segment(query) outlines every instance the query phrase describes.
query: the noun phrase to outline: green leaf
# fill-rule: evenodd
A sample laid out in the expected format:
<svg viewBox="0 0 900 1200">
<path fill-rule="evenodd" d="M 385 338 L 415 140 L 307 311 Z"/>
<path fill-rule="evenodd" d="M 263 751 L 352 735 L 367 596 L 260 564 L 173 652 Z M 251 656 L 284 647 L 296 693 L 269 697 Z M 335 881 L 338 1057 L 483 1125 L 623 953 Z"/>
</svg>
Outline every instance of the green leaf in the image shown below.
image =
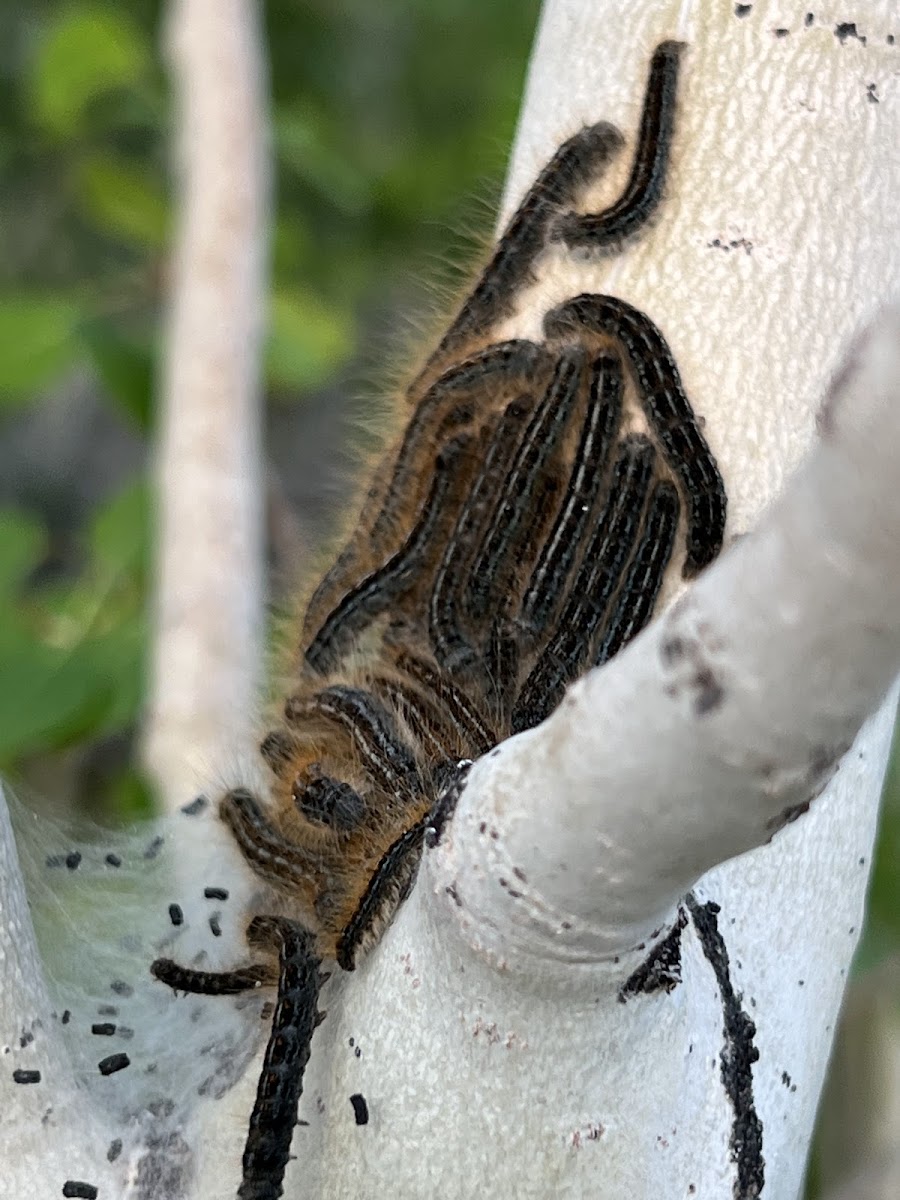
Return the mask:
<svg viewBox="0 0 900 1200">
<path fill-rule="evenodd" d="M 149 490 L 143 480 L 126 487 L 107 502 L 94 518 L 90 534 L 90 544 L 97 566 L 102 574 L 141 570 L 147 559 L 149 543 Z"/>
<path fill-rule="evenodd" d="M 77 194 L 86 214 L 95 226 L 129 244 L 158 250 L 166 246 L 169 235 L 169 210 L 166 195 L 157 178 L 148 171 L 132 163 L 107 155 L 96 154 L 88 158 L 80 165 L 76 180 Z"/>
<path fill-rule="evenodd" d="M 37 643 L 22 640 L 13 645 L 4 646 L 0 666 L 0 762 L 8 762 L 19 755 L 44 746 L 49 742 L 60 745 L 90 725 L 90 716 L 98 709 L 97 678 L 86 668 L 81 646 L 72 653 L 64 653 Z"/>
<path fill-rule="evenodd" d="M 331 307 L 310 293 L 298 290 L 278 289 L 270 299 L 270 327 L 266 358 L 267 381 L 277 386 L 308 389 L 322 384 L 350 354 L 354 348 L 355 335 L 352 320 L 348 314 Z"/>
<path fill-rule="evenodd" d="M 80 323 L 78 330 L 79 340 L 86 350 L 98 377 L 111 397 L 144 432 L 151 430 L 155 395 L 155 353 L 152 347 L 125 335 L 107 318 L 97 318 Z"/>
<path fill-rule="evenodd" d="M 39 521 L 14 509 L 0 509 L 0 606 L 13 595 L 23 581 L 37 565 L 43 556 L 46 538 L 44 530 Z"/>
<path fill-rule="evenodd" d="M 79 311 L 74 303 L 56 296 L 40 297 L 7 296 L 0 299 L 0 403 L 29 399 L 34 392 L 46 386 L 70 364 L 77 350 L 74 333 Z"/>
<path fill-rule="evenodd" d="M 285 167 L 345 213 L 358 217 L 371 206 L 370 184 L 365 174 L 352 164 L 338 148 L 334 130 L 329 128 L 323 116 L 306 105 L 277 107 L 273 120 L 276 155 Z"/>
<path fill-rule="evenodd" d="M 114 7 L 96 4 L 82 4 L 66 9 L 49 20 L 31 66 L 31 87 L 35 119 L 48 131 L 59 136 L 70 136 L 82 129 L 89 106 L 104 93 L 135 84 L 145 75 L 151 57 L 145 36 L 133 20 Z"/>
<path fill-rule="evenodd" d="M 300 212 L 294 211 L 289 220 L 282 218 L 276 221 L 272 234 L 272 269 L 276 278 L 287 275 L 298 276 L 308 275 L 309 269 L 308 260 L 313 239 L 309 229 Z"/>
</svg>

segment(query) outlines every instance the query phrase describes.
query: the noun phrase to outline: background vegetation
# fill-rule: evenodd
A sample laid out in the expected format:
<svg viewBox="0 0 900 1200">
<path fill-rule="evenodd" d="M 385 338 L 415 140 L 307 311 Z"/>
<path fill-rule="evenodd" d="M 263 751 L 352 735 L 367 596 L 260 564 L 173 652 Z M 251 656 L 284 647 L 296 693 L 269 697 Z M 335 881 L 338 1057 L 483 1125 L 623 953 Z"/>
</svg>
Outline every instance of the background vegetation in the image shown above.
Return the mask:
<svg viewBox="0 0 900 1200">
<path fill-rule="evenodd" d="M 0 0 L 0 669 L 0 772 L 25 780 L 57 802 L 89 806 L 100 817 L 146 810 L 148 800 L 132 758 L 133 733 L 141 704 L 147 630 L 145 607 L 150 552 L 147 460 L 153 441 L 155 367 L 159 357 L 171 214 L 169 194 L 170 101 L 160 47 L 164 6 L 156 0 Z M 471 262 L 472 251 L 452 229 L 463 223 L 475 240 L 488 234 L 517 108 L 538 0 L 498 7 L 473 0 L 270 0 L 264 7 L 271 58 L 272 121 L 277 213 L 272 240 L 272 282 L 265 373 L 268 407 L 273 595 L 275 601 L 302 550 L 315 544 L 339 511 L 363 433 L 348 446 L 350 420 L 381 409 L 375 377 L 399 352 L 426 295 L 416 281 L 447 277 L 447 261 Z"/>
<path fill-rule="evenodd" d="M 148 472 L 171 213 L 169 194 L 170 111 L 167 80 L 160 54 L 162 6 L 157 0 L 0 0 L 0 677 L 0 772 L 58 805 L 78 806 L 105 820 L 149 811 L 150 801 L 134 760 L 134 733 L 143 695 L 147 629 L 145 610 L 151 547 Z M 270 53 L 277 219 L 273 231 L 269 337 L 265 365 L 271 486 L 269 514 L 273 598 L 276 602 L 299 554 L 319 541 L 338 510 L 360 441 L 347 438 L 349 412 L 364 417 L 375 391 L 376 365 L 395 356 L 426 296 L 419 281 L 447 277 L 447 264 L 471 261 L 471 243 L 489 234 L 540 0 L 497 5 L 465 0 L 270 0 L 264 7 Z M 900 775 L 893 769 L 859 969 L 869 969 L 900 952 Z"/>
</svg>

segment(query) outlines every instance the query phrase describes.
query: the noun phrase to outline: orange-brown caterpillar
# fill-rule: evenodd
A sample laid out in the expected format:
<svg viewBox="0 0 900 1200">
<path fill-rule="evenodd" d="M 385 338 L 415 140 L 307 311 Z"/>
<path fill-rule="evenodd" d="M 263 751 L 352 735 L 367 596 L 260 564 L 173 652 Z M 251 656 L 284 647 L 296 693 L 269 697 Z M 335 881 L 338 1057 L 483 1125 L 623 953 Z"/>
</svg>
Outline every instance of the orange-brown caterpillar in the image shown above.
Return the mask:
<svg viewBox="0 0 900 1200">
<path fill-rule="evenodd" d="M 581 130 L 563 144 L 527 194 L 460 313 L 408 390 L 409 419 L 402 436 L 377 470 L 353 536 L 313 595 L 304 617 L 296 687 L 285 703 L 282 723 L 261 742 L 273 779 L 265 801 L 240 787 L 224 795 L 219 810 L 253 872 L 271 889 L 273 913 L 256 915 L 248 930 L 251 943 L 273 966 L 244 966 L 227 973 L 196 972 L 159 959 L 154 974 L 180 991 L 233 992 L 278 981 L 278 1003 L 243 1161 L 242 1200 L 279 1197 L 316 1011 L 320 962 L 332 959 L 348 971 L 389 919 L 413 883 L 430 814 L 442 793 L 457 782 L 461 762 L 477 757 L 510 733 L 538 724 L 554 709 L 568 683 L 617 652 L 649 619 L 680 538 L 685 576 L 712 561 L 722 544 L 726 499 L 719 472 L 685 395 L 673 356 L 651 318 L 621 300 L 601 295 L 579 295 L 545 315 L 542 341 L 496 341 L 496 330 L 533 277 L 539 257 L 552 242 L 614 250 L 641 230 L 662 199 L 674 124 L 680 44 L 666 41 L 653 56 L 630 178 L 620 199 L 601 213 L 580 213 L 577 200 L 625 143 L 619 131 L 603 122 Z"/>
</svg>

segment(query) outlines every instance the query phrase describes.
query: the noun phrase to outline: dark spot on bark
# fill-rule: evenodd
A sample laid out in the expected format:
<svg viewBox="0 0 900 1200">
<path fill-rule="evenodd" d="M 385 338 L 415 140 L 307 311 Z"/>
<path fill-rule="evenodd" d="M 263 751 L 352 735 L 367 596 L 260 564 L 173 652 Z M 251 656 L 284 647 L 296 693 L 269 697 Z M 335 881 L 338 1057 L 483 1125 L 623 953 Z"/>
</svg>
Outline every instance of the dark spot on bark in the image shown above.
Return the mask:
<svg viewBox="0 0 900 1200">
<path fill-rule="evenodd" d="M 674 636 L 663 641 L 661 645 L 661 652 L 665 665 L 672 665 L 681 660 L 684 656 L 686 649 L 683 639 L 677 636 Z M 712 245 L 719 245 L 718 238 Z"/>
<path fill-rule="evenodd" d="M 360 1047 L 356 1047 L 354 1053 L 354 1054 L 357 1059 L 361 1058 L 361 1049 Z"/>
<path fill-rule="evenodd" d="M 204 898 L 220 901 L 227 901 L 229 897 L 229 893 L 227 889 L 219 887 L 204 887 Z"/>
<path fill-rule="evenodd" d="M 457 892 L 455 884 L 446 885 L 445 891 L 451 898 L 458 907 L 462 908 L 462 902 Z"/>
<path fill-rule="evenodd" d="M 38 1084 L 41 1080 L 41 1072 L 37 1070 L 22 1069 L 20 1068 L 13 1071 L 13 1081 L 18 1084 Z"/>
<path fill-rule="evenodd" d="M 105 861 L 108 866 L 115 868 L 120 868 L 122 860 L 119 856 L 113 853 L 108 853 L 105 857 Z"/>
<path fill-rule="evenodd" d="M 780 39 L 788 36 L 790 31 L 786 28 L 781 27 L 775 29 L 774 32 L 775 37 Z"/>
<path fill-rule="evenodd" d="M 71 1018 L 71 1011 L 67 1009 L 63 1011 L 60 1019 L 62 1025 L 67 1025 Z"/>
<path fill-rule="evenodd" d="M 30 1031 L 23 1031 L 20 1037 L 19 1042 L 20 1048 L 24 1048 L 34 1041 L 34 1034 Z"/>
<path fill-rule="evenodd" d="M 122 1143 L 121 1139 L 114 1139 L 109 1145 L 106 1156 L 109 1162 L 113 1162 L 120 1156 L 122 1149 Z"/>
<path fill-rule="evenodd" d="M 67 869 L 75 871 L 82 861 L 82 856 L 80 852 L 76 851 L 71 851 L 66 855 L 65 862 Z"/>
<path fill-rule="evenodd" d="M 203 795 L 198 795 L 194 800 L 183 806 L 180 811 L 183 815 L 193 816 L 198 815 L 208 806 L 208 799 Z"/>
<path fill-rule="evenodd" d="M 358 1092 L 350 1096 L 350 1102 L 353 1108 L 356 1125 L 361 1126 L 368 1124 L 369 1115 L 367 1103 L 363 1095 Z"/>
<path fill-rule="evenodd" d="M 781 1081 L 784 1086 L 789 1087 L 791 1086 L 791 1079 L 790 1074 L 783 1070 L 781 1077 Z"/>
<path fill-rule="evenodd" d="M 111 982 L 110 987 L 113 992 L 124 997 L 129 997 L 133 995 L 133 987 L 123 980 L 115 980 Z"/>
<path fill-rule="evenodd" d="M 880 102 L 877 92 L 877 83 L 873 82 L 866 85 L 866 91 L 868 102 L 876 104 Z"/>
<path fill-rule="evenodd" d="M 725 689 L 709 661 L 708 654 L 715 637 L 714 631 L 707 627 L 702 637 L 685 637 L 681 635 L 664 636 L 659 648 L 663 670 L 671 675 L 669 680 L 663 682 L 666 693 L 675 699 L 684 691 L 690 692 L 696 717 L 703 717 L 717 709 L 724 701 L 726 694 Z M 718 649 L 725 648 L 719 642 Z"/>
<path fill-rule="evenodd" d="M 525 873 L 518 867 L 513 867 L 513 873 L 518 880 L 524 883 L 528 882 L 527 881 Z"/>
<path fill-rule="evenodd" d="M 747 4 L 737 3 L 734 8 L 735 17 L 744 18 L 750 15 L 752 8 L 752 4 L 746 3 Z"/>
<path fill-rule="evenodd" d="M 889 34 L 886 39 L 888 45 L 893 46 L 895 43 L 895 35 Z"/>
<path fill-rule="evenodd" d="M 643 963 L 633 972 L 619 990 L 618 1001 L 623 1004 L 631 997 L 641 993 L 649 994 L 661 990 L 669 994 L 681 981 L 681 936 L 687 921 L 687 915 L 684 909 L 679 909 L 677 920 L 666 937 L 652 947 L 650 953 Z"/>
<path fill-rule="evenodd" d="M 213 936 L 220 937 L 222 932 L 220 921 L 220 914 L 217 912 L 210 916 L 208 923 Z"/>
<path fill-rule="evenodd" d="M 113 1023 L 107 1021 L 102 1023 L 94 1023 L 91 1027 L 91 1034 L 98 1036 L 113 1036 L 116 1032 L 117 1026 Z"/>
<path fill-rule="evenodd" d="M 862 45 L 866 44 L 866 37 L 859 34 L 856 23 L 854 22 L 844 22 L 835 26 L 835 35 L 843 46 L 848 39 L 858 39 Z"/>
<path fill-rule="evenodd" d="M 722 703 L 725 695 L 724 690 L 711 669 L 707 666 L 697 670 L 694 682 L 697 693 L 694 703 L 695 712 L 697 716 L 705 716 L 719 707 Z"/>
<path fill-rule="evenodd" d="M 99 1016 L 118 1016 L 118 1010 L 117 1006 L 104 1004 L 99 1006 L 97 1010 Z"/>
<path fill-rule="evenodd" d="M 173 903 L 168 906 L 169 917 L 173 926 L 178 927 L 182 925 L 184 920 L 183 911 L 178 903 Z"/>
<path fill-rule="evenodd" d="M 143 858 L 146 860 L 152 860 L 157 857 L 164 844 L 164 839 L 162 835 L 156 835 L 143 852 Z"/>
<path fill-rule="evenodd" d="M 814 22 L 814 13 L 810 12 L 806 12 L 804 19 L 804 23 L 805 27 L 809 28 Z"/>
<path fill-rule="evenodd" d="M 756 1026 L 741 1006 L 741 996 L 735 992 L 730 976 L 728 951 L 718 927 L 717 917 L 720 909 L 716 903 L 699 904 L 693 894 L 688 894 L 686 902 L 705 956 L 714 973 L 722 1002 L 724 1043 L 721 1055 L 721 1075 L 723 1086 L 734 1111 L 730 1143 L 731 1154 L 737 1169 L 733 1190 L 734 1200 L 755 1200 L 762 1192 L 765 1180 L 765 1161 L 763 1157 L 763 1125 L 755 1109 L 752 1067 L 760 1055 L 754 1043 Z"/>
</svg>

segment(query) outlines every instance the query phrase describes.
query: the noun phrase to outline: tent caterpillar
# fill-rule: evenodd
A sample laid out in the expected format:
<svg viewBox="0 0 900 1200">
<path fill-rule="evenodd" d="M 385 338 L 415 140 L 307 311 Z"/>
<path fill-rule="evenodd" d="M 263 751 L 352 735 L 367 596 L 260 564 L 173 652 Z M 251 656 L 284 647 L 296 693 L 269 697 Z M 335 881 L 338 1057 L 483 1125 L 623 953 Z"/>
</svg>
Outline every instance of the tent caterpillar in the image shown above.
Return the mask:
<svg viewBox="0 0 900 1200">
<path fill-rule="evenodd" d="M 313 1030 L 323 961 L 334 960 L 347 971 L 380 934 L 412 886 L 433 807 L 470 761 L 510 734 L 537 724 L 552 712 L 568 684 L 621 649 L 649 620 L 681 537 L 687 577 L 714 559 L 722 545 L 727 500 L 718 468 L 693 413 L 670 349 L 650 318 L 623 300 L 601 295 L 579 295 L 545 315 L 542 341 L 496 341 L 496 329 L 533 278 L 536 260 L 549 244 L 614 251 L 643 228 L 661 203 L 673 136 L 681 43 L 663 42 L 652 57 L 631 174 L 620 198 L 599 214 L 577 212 L 578 199 L 625 143 L 621 132 L 601 121 L 566 140 L 532 185 L 455 320 L 406 392 L 410 416 L 399 442 L 377 470 L 355 533 L 313 595 L 304 619 L 296 690 L 285 701 L 282 725 L 264 738 L 260 751 L 272 774 L 271 796 L 264 802 L 243 787 L 231 790 L 219 802 L 219 812 L 252 870 L 272 891 L 272 908 L 291 917 L 256 914 L 247 938 L 263 961 L 223 973 L 195 971 L 161 958 L 151 967 L 156 977 L 179 991 L 219 994 L 276 985 L 278 1000 L 244 1153 L 240 1200 L 275 1200 L 280 1194 Z M 629 432 L 627 414 L 640 412 L 647 434 Z"/>
</svg>

